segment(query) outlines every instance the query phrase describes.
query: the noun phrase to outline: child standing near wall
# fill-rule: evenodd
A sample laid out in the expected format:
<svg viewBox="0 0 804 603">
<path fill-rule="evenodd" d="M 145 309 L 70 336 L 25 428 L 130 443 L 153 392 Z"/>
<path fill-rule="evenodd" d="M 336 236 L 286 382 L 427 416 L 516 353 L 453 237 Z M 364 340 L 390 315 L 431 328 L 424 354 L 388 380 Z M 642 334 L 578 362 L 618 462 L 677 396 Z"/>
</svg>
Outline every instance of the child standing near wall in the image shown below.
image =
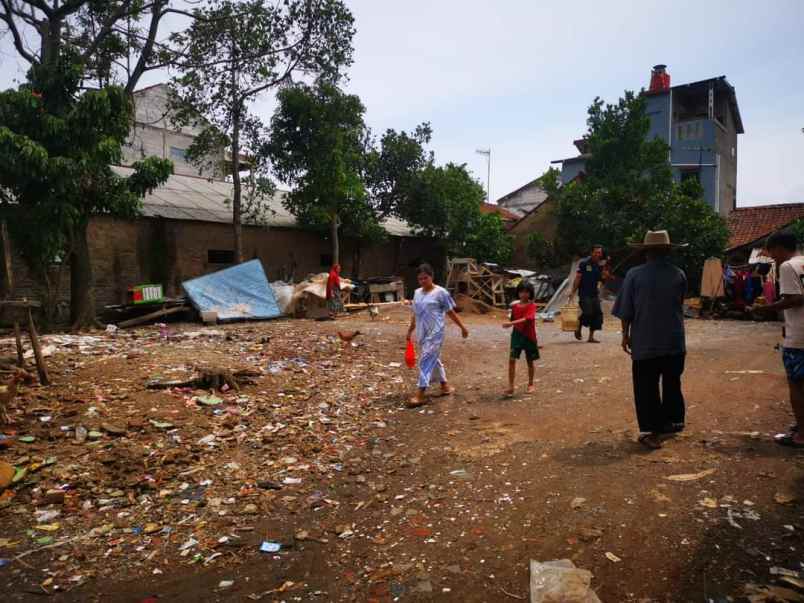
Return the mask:
<svg viewBox="0 0 804 603">
<path fill-rule="evenodd" d="M 527 392 L 534 393 L 534 362 L 540 358 L 535 326 L 536 322 L 536 305 L 533 300 L 535 293 L 532 284 L 523 281 L 518 285 L 516 290 L 519 301 L 514 303 L 511 308 L 511 320 L 503 324 L 503 328 L 512 328 L 510 356 L 509 361 L 509 386 L 505 393 L 507 398 L 513 396 L 517 361 L 524 351 L 528 367 L 529 378 Z"/>
</svg>

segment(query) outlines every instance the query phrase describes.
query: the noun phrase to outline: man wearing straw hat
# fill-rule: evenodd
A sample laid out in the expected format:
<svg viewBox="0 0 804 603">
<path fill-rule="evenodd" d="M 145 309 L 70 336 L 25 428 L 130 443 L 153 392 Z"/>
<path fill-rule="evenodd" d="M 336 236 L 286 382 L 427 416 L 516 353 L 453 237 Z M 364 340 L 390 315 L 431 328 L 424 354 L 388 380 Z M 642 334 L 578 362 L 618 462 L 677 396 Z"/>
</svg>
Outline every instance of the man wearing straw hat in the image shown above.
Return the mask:
<svg viewBox="0 0 804 603">
<path fill-rule="evenodd" d="M 636 413 L 640 431 L 639 442 L 649 449 L 661 449 L 660 435 L 684 430 L 685 404 L 681 388 L 681 378 L 684 368 L 686 350 L 683 311 L 683 303 L 687 282 L 684 272 L 670 263 L 668 259 L 671 249 L 682 245 L 672 245 L 668 231 L 647 231 L 642 244 L 632 245 L 644 253 L 646 262 L 628 272 L 612 311 L 622 322 L 622 346 L 624 351 L 632 356 L 632 372 Z"/>
</svg>

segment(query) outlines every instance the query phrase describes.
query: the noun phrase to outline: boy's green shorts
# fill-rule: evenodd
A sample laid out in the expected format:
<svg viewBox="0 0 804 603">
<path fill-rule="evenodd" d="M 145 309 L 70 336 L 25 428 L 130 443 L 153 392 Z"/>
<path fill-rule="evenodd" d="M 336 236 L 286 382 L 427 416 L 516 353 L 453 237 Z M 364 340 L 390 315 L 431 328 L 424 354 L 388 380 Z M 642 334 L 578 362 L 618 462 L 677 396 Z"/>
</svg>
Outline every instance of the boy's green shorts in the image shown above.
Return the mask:
<svg viewBox="0 0 804 603">
<path fill-rule="evenodd" d="M 531 340 L 519 332 L 514 330 L 511 337 L 511 345 L 510 358 L 515 360 L 521 357 L 522 352 L 524 352 L 527 361 L 532 362 L 539 359 L 540 356 L 537 342 Z"/>
</svg>

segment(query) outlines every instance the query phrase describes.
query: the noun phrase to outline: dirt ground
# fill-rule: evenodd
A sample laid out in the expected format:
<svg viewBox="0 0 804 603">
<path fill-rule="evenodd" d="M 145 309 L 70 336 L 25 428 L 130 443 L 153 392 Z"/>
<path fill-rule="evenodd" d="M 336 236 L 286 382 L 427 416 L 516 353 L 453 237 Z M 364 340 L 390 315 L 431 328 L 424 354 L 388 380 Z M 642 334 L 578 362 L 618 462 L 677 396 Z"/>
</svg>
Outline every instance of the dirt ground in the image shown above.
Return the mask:
<svg viewBox="0 0 804 603">
<path fill-rule="evenodd" d="M 166 341 L 155 327 L 87 340 L 62 340 L 49 360 L 55 387 L 25 387 L 15 402 L 0 459 L 28 472 L 0 498 L 0 567 L 4 600 L 103 601 L 349 601 L 527 601 L 529 560 L 569 559 L 594 573 L 593 588 L 604 602 L 804 601 L 800 572 L 804 571 L 804 453 L 775 446 L 770 436 L 792 423 L 779 351 L 779 324 L 689 321 L 687 370 L 683 381 L 688 411 L 687 430 L 652 453 L 637 445 L 628 359 L 619 347 L 619 325 L 607 322 L 600 346 L 578 343 L 552 323 L 539 325 L 542 359 L 537 365 L 535 395 L 524 394 L 525 364 L 519 366 L 519 394 L 503 401 L 509 335 L 492 316 L 466 316 L 471 335 L 465 342 L 451 326 L 443 357 L 456 394 L 414 411 L 402 406 L 416 375 L 403 362 L 406 310 L 399 308 L 370 321 L 365 313 L 333 322 L 279 321 L 201 329 L 196 325 L 171 326 Z M 189 376 L 197 366 L 257 369 L 256 383 L 212 396 L 186 388 L 147 389 L 148 380 Z M 335 332 L 360 329 L 354 345 L 342 345 Z M 259 552 L 263 541 L 279 544 L 279 552 Z M 91 432 L 84 442 L 75 436 L 78 425 Z M 771 567 L 792 570 L 788 578 L 771 573 Z"/>
</svg>

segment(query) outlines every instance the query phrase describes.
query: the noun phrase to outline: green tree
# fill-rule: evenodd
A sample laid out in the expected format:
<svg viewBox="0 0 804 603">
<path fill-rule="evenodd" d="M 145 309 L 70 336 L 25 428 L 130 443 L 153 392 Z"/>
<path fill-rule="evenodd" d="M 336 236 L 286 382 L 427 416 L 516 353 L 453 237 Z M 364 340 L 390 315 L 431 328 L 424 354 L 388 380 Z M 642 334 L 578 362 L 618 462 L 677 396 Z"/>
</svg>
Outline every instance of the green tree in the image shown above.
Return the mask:
<svg viewBox="0 0 804 603">
<path fill-rule="evenodd" d="M 314 85 L 298 84 L 281 90 L 278 95 L 279 104 L 271 120 L 271 136 L 264 149 L 273 164 L 276 177 L 294 187 L 283 203 L 305 226 L 330 231 L 333 261 L 340 263 L 340 233 L 359 238 L 376 238 L 382 232 L 375 213 L 369 202 L 363 176 L 369 139 L 369 133 L 364 121 L 365 108 L 357 96 L 345 94 L 333 83 L 320 80 Z"/>
<path fill-rule="evenodd" d="M 799 245 L 800 246 L 804 245 L 804 219 L 798 219 L 791 224 L 789 228 L 796 238 Z"/>
<path fill-rule="evenodd" d="M 558 241 L 561 253 L 574 254 L 588 250 L 592 244 L 599 243 L 616 253 L 625 251 L 629 242 L 639 240 L 647 229 L 668 229 L 673 240 L 689 242 L 691 247 L 676 254 L 676 261 L 688 271 L 691 283 L 707 257 L 722 255 L 728 238 L 726 222 L 705 203 L 700 186 L 693 182 L 678 183 L 674 181 L 668 159 L 669 150 L 665 142 L 658 138 L 648 139 L 650 121 L 645 111 L 645 96 L 627 91 L 617 104 L 606 104 L 596 98 L 588 112 L 586 140 L 588 153 L 583 178 L 559 187 L 554 173 L 544 179 L 548 192 L 558 199 Z"/>
<path fill-rule="evenodd" d="M 136 165 L 134 174 L 125 180 L 109 169 L 109 164 L 120 161 L 120 145 L 126 140 L 132 116 L 131 95 L 144 73 L 162 66 L 158 33 L 165 18 L 172 14 L 186 14 L 179 1 L 159 0 L 0 0 L 0 21 L 6 26 L 0 35 L 10 38 L 18 56 L 30 66 L 26 83 L 18 89 L 4 92 L 0 101 L 0 181 L 2 210 L 10 217 L 10 229 L 15 244 L 35 274 L 41 276 L 48 299 L 55 299 L 48 273 L 54 259 L 69 263 L 71 279 L 71 318 L 76 328 L 95 322 L 94 287 L 86 228 L 92 215 L 135 216 L 145 191 L 165 180 L 171 168 L 169 162 L 147 159 Z"/>
<path fill-rule="evenodd" d="M 55 71 L 42 64 L 31 69 L 30 84 L 0 93 L 0 129 L 0 188 L 4 213 L 11 215 L 11 232 L 26 258 L 43 273 L 58 255 L 69 258 L 71 270 L 71 319 L 76 328 L 95 323 L 93 278 L 87 236 L 88 223 L 92 216 L 101 215 L 129 218 L 135 216 L 146 193 L 167 179 L 172 170 L 172 163 L 152 157 L 134 165 L 134 173 L 126 178 L 117 175 L 109 165 L 120 163 L 122 145 L 128 136 L 132 107 L 124 89 L 116 86 L 78 94 L 81 69 L 66 51 Z"/>
<path fill-rule="evenodd" d="M 504 263 L 510 260 L 513 249 L 512 239 L 506 232 L 499 216 L 495 214 L 482 214 L 481 208 L 485 195 L 484 189 L 469 173 L 465 165 L 448 164 L 439 167 L 429 163 L 419 174 L 409 198 L 400 208 L 399 217 L 409 222 L 420 236 L 428 236 L 443 241 L 448 254 L 459 257 L 473 257 L 481 261 Z"/>
<path fill-rule="evenodd" d="M 195 20 L 188 29 L 173 36 L 173 44 L 179 58 L 175 65 L 182 73 L 175 79 L 174 120 L 183 125 L 193 123 L 203 129 L 187 152 L 191 161 L 203 165 L 227 148 L 230 164 L 224 169 L 233 179 L 233 229 L 235 261 L 242 262 L 243 181 L 240 171 L 251 170 L 247 185 L 267 184 L 267 166 L 260 141 L 265 138 L 265 129 L 261 120 L 251 112 L 251 105 L 263 93 L 282 84 L 291 83 L 294 73 L 313 74 L 337 80 L 340 70 L 352 62 L 353 17 L 341 0 L 288 0 L 278 3 L 267 0 L 210 0 L 209 5 L 194 12 Z M 261 189 L 249 186 L 245 218 L 260 217 L 264 195 L 272 192 L 269 185 Z M 215 165 L 213 169 L 220 172 L 222 165 Z"/>
<path fill-rule="evenodd" d="M 389 129 L 380 137 L 379 144 L 373 144 L 367 153 L 365 171 L 365 178 L 370 197 L 370 203 L 380 217 L 392 215 L 403 217 L 408 210 L 408 205 L 415 202 L 416 189 L 423 170 L 434 163 L 433 153 L 425 150 L 424 145 L 431 141 L 432 131 L 429 123 L 422 123 L 411 133 Z"/>
</svg>

